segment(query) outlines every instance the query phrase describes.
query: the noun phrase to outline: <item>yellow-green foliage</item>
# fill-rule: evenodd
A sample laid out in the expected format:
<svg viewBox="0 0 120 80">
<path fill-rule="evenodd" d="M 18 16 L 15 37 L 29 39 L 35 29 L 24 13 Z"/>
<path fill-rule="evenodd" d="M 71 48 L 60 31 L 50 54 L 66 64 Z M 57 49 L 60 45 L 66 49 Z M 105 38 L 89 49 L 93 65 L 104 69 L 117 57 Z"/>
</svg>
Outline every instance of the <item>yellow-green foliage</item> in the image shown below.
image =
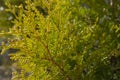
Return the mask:
<svg viewBox="0 0 120 80">
<path fill-rule="evenodd" d="M 97 14 L 95 11 L 91 12 L 85 8 L 84 8 L 79 5 L 81 1 L 77 0 L 74 1 L 70 0 L 33 0 L 35 1 L 30 0 L 26 0 L 26 4 L 24 7 L 23 5 L 15 6 L 8 4 L 9 8 L 8 11 L 12 12 L 15 15 L 16 19 L 12 22 L 14 23 L 14 27 L 10 29 L 10 32 L 4 34 L 11 34 L 15 36 L 15 39 L 9 39 L 9 44 L 7 47 L 4 43 L 3 46 L 3 52 L 9 48 L 13 48 L 20 49 L 20 51 L 15 54 L 10 55 L 11 59 L 15 61 L 14 64 L 16 64 L 19 70 L 14 71 L 12 76 L 12 80 L 97 80 L 99 76 L 99 80 L 107 80 L 112 73 L 110 71 L 111 69 L 109 60 L 112 50 L 115 50 L 110 46 L 114 46 L 113 43 L 109 44 L 112 40 L 112 35 L 108 35 L 107 32 L 103 32 L 105 28 L 100 27 L 97 23 L 99 19 L 97 16 L 92 24 L 88 24 L 87 21 L 83 21 L 80 16 L 82 15 L 84 18 L 89 14 L 87 13 L 93 14 Z M 109 28 L 112 33 L 113 29 Z M 119 34 L 118 37 L 119 39 Z"/>
</svg>

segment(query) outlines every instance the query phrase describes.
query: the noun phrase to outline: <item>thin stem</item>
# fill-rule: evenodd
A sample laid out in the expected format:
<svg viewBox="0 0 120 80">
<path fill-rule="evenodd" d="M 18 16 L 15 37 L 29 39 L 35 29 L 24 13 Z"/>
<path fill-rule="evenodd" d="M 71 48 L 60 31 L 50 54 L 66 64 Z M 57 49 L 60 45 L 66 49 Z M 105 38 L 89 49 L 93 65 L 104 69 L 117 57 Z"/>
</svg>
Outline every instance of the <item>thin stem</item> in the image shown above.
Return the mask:
<svg viewBox="0 0 120 80">
<path fill-rule="evenodd" d="M 46 59 L 48 60 L 59 68 L 63 75 L 65 75 L 65 73 L 64 68 L 59 65 L 53 58 L 48 47 L 48 45 L 44 47 L 46 48 L 46 49 L 50 59 Z M 65 76 L 67 77 L 66 80 L 71 80 L 69 76 L 67 75 Z"/>
<path fill-rule="evenodd" d="M 40 38 L 36 37 L 38 40 L 39 38 L 39 40 L 43 46 L 44 46 L 46 50 L 48 55 L 49 55 L 49 58 L 45 58 L 43 59 L 47 60 L 59 68 L 62 74 L 65 75 L 66 74 L 64 68 L 59 65 L 54 59 L 51 54 L 49 49 L 48 44 L 46 46 L 45 44 Z M 66 80 L 72 80 L 67 74 L 66 76 Z"/>
</svg>

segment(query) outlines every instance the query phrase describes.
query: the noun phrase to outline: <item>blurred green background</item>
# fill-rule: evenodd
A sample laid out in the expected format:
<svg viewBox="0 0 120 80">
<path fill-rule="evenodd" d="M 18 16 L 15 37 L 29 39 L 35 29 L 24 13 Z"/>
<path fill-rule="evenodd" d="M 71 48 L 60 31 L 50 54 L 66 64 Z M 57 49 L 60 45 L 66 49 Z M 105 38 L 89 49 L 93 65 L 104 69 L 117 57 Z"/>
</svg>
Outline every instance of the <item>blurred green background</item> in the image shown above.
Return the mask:
<svg viewBox="0 0 120 80">
<path fill-rule="evenodd" d="M 3 31 L 8 31 L 10 27 L 11 28 L 14 24 L 13 25 L 12 20 L 14 20 L 14 17 L 12 13 L 11 15 L 11 13 L 6 11 L 7 7 L 8 8 L 6 4 L 7 3 L 11 3 L 9 4 L 16 5 L 23 4 L 25 0 L 0 0 L 0 32 Z M 0 80 L 11 80 L 11 75 L 12 75 L 11 71 L 15 69 L 12 67 L 11 68 L 11 64 L 12 60 L 11 62 L 10 59 L 8 55 L 9 53 L 14 52 L 16 51 L 14 49 L 10 49 L 3 55 L 0 54 Z M 7 38 L 12 37 L 10 36 L 9 36 L 4 35 L 0 36 L 0 53 L 1 51 L 2 47 L 1 49 L 2 42 L 5 42 L 7 45 Z"/>
</svg>

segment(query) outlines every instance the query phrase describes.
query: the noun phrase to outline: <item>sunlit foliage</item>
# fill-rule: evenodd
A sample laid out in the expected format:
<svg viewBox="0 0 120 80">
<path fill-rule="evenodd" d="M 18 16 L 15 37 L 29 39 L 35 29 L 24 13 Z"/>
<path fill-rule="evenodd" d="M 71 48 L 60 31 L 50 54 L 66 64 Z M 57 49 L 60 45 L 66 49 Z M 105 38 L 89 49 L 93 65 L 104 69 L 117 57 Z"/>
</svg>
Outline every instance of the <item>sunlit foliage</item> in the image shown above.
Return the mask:
<svg viewBox="0 0 120 80">
<path fill-rule="evenodd" d="M 102 80 L 119 79 L 119 70 L 120 64 L 119 60 L 120 50 L 119 52 L 120 46 L 120 29 L 119 24 L 114 23 L 114 21 L 108 21 L 104 26 L 104 22 L 100 22 L 101 20 L 101 16 L 97 10 L 90 7 L 89 5 L 91 5 L 86 2 L 78 0 L 66 0 L 62 1 L 58 0 L 26 0 L 25 2 L 26 6 L 21 5 L 17 6 L 9 4 L 7 4 L 9 8 L 7 11 L 9 11 L 14 14 L 15 18 L 13 22 L 14 23 L 14 27 L 9 30 L 11 31 L 7 32 L 2 32 L 1 35 L 5 34 L 8 35 L 10 34 L 16 37 L 12 39 L 8 39 L 8 44 L 7 45 L 3 43 L 3 49 L 2 53 L 4 53 L 7 49 L 12 48 L 19 49 L 19 51 L 15 54 L 11 54 L 11 59 L 15 61 L 14 64 L 16 64 L 18 69 L 18 70 L 14 71 L 12 76 L 13 76 L 12 80 L 20 80 L 18 79 L 27 80 Z M 92 3 L 96 3 L 97 2 L 91 0 L 90 2 Z"/>
</svg>

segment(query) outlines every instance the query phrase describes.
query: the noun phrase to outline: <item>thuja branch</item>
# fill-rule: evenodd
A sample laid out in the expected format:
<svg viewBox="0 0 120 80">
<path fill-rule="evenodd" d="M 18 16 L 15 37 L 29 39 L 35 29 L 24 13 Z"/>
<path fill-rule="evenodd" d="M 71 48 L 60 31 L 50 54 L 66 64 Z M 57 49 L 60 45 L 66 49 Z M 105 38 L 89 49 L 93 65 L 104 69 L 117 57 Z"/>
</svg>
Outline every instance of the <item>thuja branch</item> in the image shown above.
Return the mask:
<svg viewBox="0 0 120 80">
<path fill-rule="evenodd" d="M 67 75 L 66 74 L 63 68 L 56 62 L 55 61 L 53 58 L 42 58 L 42 60 L 46 60 L 50 62 L 59 68 L 62 74 L 62 75 L 66 75 L 66 80 L 73 80 Z"/>
<path fill-rule="evenodd" d="M 48 46 L 48 44 L 46 44 L 42 41 L 40 37 L 36 36 L 36 38 L 39 42 L 40 40 L 41 45 L 42 44 L 46 51 L 47 55 L 50 55 L 48 56 L 50 57 L 46 58 L 43 59 L 47 60 L 59 68 L 62 74 L 65 75 L 66 74 L 64 68 L 57 63 L 52 56 Z M 66 80 L 72 80 L 67 74 L 66 76 Z"/>
<path fill-rule="evenodd" d="M 63 67 L 62 67 L 56 62 L 52 56 L 48 47 L 48 45 L 45 46 L 47 52 L 49 56 L 49 60 L 48 58 L 47 60 L 59 68 L 63 75 L 65 75 L 65 71 Z M 67 74 L 66 76 L 66 80 L 71 80 L 71 79 Z"/>
<path fill-rule="evenodd" d="M 45 60 L 47 60 L 59 68 L 62 74 L 65 75 L 65 71 L 63 67 L 62 67 L 56 62 L 52 56 L 48 47 L 48 45 L 46 45 L 42 42 L 41 42 L 44 46 L 46 50 L 48 55 L 49 55 L 49 58 L 45 58 Z M 72 80 L 67 74 L 66 76 L 66 80 Z"/>
</svg>

